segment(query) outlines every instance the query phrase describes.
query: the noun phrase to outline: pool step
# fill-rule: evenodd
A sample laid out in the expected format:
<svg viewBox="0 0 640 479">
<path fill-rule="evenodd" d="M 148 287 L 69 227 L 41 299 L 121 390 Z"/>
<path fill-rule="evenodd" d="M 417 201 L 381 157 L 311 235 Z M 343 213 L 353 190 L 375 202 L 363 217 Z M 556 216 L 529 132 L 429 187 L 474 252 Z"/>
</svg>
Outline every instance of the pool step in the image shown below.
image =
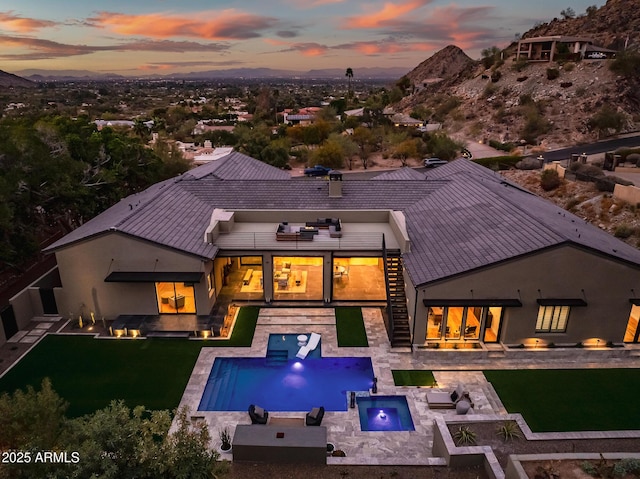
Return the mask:
<svg viewBox="0 0 640 479">
<path fill-rule="evenodd" d="M 289 353 L 288 350 L 268 350 L 266 356 L 266 365 L 279 365 L 287 362 Z"/>
<path fill-rule="evenodd" d="M 235 385 L 238 369 L 237 365 L 230 365 L 223 376 L 218 383 L 215 397 L 214 410 L 227 410 L 228 404 L 231 396 L 228 392 L 229 388 L 233 388 Z"/>
</svg>

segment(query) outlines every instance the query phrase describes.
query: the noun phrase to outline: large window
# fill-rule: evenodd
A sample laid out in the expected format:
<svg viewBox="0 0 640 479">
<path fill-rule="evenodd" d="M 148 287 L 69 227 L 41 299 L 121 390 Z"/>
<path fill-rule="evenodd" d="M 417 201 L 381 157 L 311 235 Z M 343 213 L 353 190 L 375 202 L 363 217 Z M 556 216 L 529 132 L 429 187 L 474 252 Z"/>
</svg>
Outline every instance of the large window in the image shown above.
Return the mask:
<svg viewBox="0 0 640 479">
<path fill-rule="evenodd" d="M 164 314 L 192 314 L 196 313 L 194 288 L 192 284 L 188 283 L 158 282 L 156 286 L 159 313 Z"/>
<path fill-rule="evenodd" d="M 640 311 L 640 306 L 636 305 L 633 305 L 631 311 L 628 322 L 624 337 L 624 342 L 637 343 L 640 341 L 640 329 L 639 325 Z"/>
<path fill-rule="evenodd" d="M 471 341 L 481 339 L 485 342 L 497 342 L 499 338 L 500 324 L 503 308 L 499 307 L 466 306 L 430 306 L 428 310 L 426 340 L 456 340 Z"/>
<path fill-rule="evenodd" d="M 323 300 L 323 257 L 304 257 L 294 256 L 292 257 L 273 257 L 273 268 L 274 300 Z"/>
<path fill-rule="evenodd" d="M 264 289 L 262 265 L 262 256 L 247 256 L 237 257 L 228 257 L 216 258 L 214 265 L 214 271 L 215 285 L 219 285 L 220 289 L 225 288 L 221 292 L 236 299 L 249 300 L 262 300 L 264 297 Z"/>
<path fill-rule="evenodd" d="M 340 300 L 363 300 L 382 301 L 386 300 L 386 291 L 384 273 L 384 266 L 382 258 L 378 257 L 355 257 L 341 258 L 335 257 L 333 263 L 332 271 L 333 281 L 333 299 Z"/>
<path fill-rule="evenodd" d="M 536 332 L 565 332 L 567 325 L 570 308 L 569 306 L 540 306 L 536 326 Z"/>
</svg>

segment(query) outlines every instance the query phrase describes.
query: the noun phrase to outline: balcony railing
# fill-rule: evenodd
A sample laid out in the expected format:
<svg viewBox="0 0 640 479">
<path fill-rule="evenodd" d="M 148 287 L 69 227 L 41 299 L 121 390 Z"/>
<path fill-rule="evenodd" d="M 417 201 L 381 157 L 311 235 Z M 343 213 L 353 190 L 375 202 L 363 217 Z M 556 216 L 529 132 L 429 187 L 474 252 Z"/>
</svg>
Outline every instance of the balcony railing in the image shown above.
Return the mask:
<svg viewBox="0 0 640 479">
<path fill-rule="evenodd" d="M 311 241 L 300 240 L 278 241 L 274 232 L 236 232 L 238 233 L 221 234 L 213 243 L 221 249 L 279 250 L 381 250 L 383 233 L 379 232 L 367 233 L 349 233 L 340 238 L 333 238 L 323 235 L 315 235 Z"/>
</svg>

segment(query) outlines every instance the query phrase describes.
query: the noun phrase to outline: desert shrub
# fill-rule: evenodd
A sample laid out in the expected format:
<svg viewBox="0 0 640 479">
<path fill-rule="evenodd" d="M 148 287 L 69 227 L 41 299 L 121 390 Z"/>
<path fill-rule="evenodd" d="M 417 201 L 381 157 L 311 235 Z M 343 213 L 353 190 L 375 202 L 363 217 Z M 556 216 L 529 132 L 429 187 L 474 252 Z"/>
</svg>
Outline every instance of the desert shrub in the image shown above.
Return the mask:
<svg viewBox="0 0 640 479">
<path fill-rule="evenodd" d="M 514 144 L 509 142 L 507 143 L 502 143 L 496 140 L 489 140 L 489 146 L 490 146 L 495 149 L 508 152 L 514 149 L 515 145 Z"/>
<path fill-rule="evenodd" d="M 524 113 L 526 121 L 521 133 L 521 138 L 530 144 L 536 144 L 539 136 L 548 132 L 551 127 L 549 121 L 544 118 L 537 108 L 527 108 Z"/>
<path fill-rule="evenodd" d="M 614 231 L 614 236 L 623 239 L 629 238 L 634 232 L 634 229 L 628 225 L 624 224 L 617 226 Z"/>
<path fill-rule="evenodd" d="M 557 79 L 560 75 L 560 73 L 558 69 L 556 68 L 547 68 L 546 72 L 546 76 L 548 80 L 552 80 Z"/>
<path fill-rule="evenodd" d="M 525 69 L 528 65 L 528 61 L 525 57 L 521 57 L 514 61 L 512 65 L 513 70 L 520 72 Z"/>
<path fill-rule="evenodd" d="M 572 86 L 574 84 L 571 82 L 561 82 L 560 85 L 563 88 L 568 88 Z"/>
<path fill-rule="evenodd" d="M 621 130 L 625 119 L 625 115 L 617 111 L 609 105 L 604 105 L 600 110 L 589 119 L 587 124 L 589 129 L 592 130 L 597 131 L 599 136 L 605 134 L 610 130 L 617 132 Z"/>
<path fill-rule="evenodd" d="M 587 461 L 583 461 L 580 466 L 583 471 L 588 474 L 595 477 L 597 473 L 597 469 L 593 463 Z"/>
<path fill-rule="evenodd" d="M 550 191 L 560 186 L 561 180 L 558 174 L 555 170 L 547 169 L 542 171 L 540 179 L 540 185 L 544 191 Z"/>
<path fill-rule="evenodd" d="M 564 208 L 569 211 L 574 212 L 576 208 L 576 207 L 580 202 L 581 201 L 576 198 L 571 198 L 571 199 L 567 201 Z"/>
<path fill-rule="evenodd" d="M 498 436 L 502 438 L 505 442 L 516 439 L 522 437 L 518 431 L 518 424 L 514 421 L 506 421 L 497 427 L 497 432 Z"/>
<path fill-rule="evenodd" d="M 482 92 L 482 94 L 481 98 L 488 98 L 491 96 L 495 95 L 498 90 L 498 87 L 491 83 L 488 83 L 487 85 Z"/>
<path fill-rule="evenodd" d="M 523 159 L 517 163 L 516 162 L 515 168 L 522 170 L 531 170 L 540 169 L 543 163 L 540 159 L 532 157 L 528 157 Z"/>
<path fill-rule="evenodd" d="M 628 474 L 640 475 L 640 459 L 623 459 L 614 464 L 613 469 L 613 473 L 614 477 L 623 477 Z"/>
<path fill-rule="evenodd" d="M 443 121 L 446 116 L 453 110 L 459 106 L 461 102 L 460 99 L 454 96 L 442 96 L 437 99 L 440 100 L 438 105 L 435 109 L 434 114 L 435 119 L 439 121 Z"/>
<path fill-rule="evenodd" d="M 483 158 L 474 159 L 473 161 L 487 168 L 495 170 L 502 170 L 509 169 L 516 166 L 514 165 L 524 157 L 516 155 L 511 156 L 502 156 Z"/>
<path fill-rule="evenodd" d="M 563 67 L 566 72 L 570 72 L 574 70 L 575 66 L 575 64 L 573 63 L 568 63 L 563 66 Z"/>
<path fill-rule="evenodd" d="M 595 184 L 598 191 L 609 192 L 613 192 L 615 187 L 616 182 L 609 177 L 603 176 L 595 180 Z"/>
<path fill-rule="evenodd" d="M 629 77 L 636 77 L 640 75 L 640 51 L 625 50 L 617 53 L 615 58 L 610 65 L 610 69 L 614 72 Z"/>
<path fill-rule="evenodd" d="M 640 148 L 620 148 L 615 151 L 615 155 L 616 154 L 621 156 L 622 161 L 627 161 L 634 162 L 640 159 Z M 635 155 L 632 157 L 630 156 Z"/>
<path fill-rule="evenodd" d="M 600 168 L 594 165 L 579 163 L 581 162 L 575 162 L 570 165 L 569 169 L 578 175 L 586 177 L 595 178 L 604 176 L 604 171 Z"/>
<path fill-rule="evenodd" d="M 535 105 L 535 101 L 530 94 L 521 94 L 519 98 L 519 105 L 523 106 L 530 105 Z"/>
<path fill-rule="evenodd" d="M 494 70 L 491 74 L 491 81 L 494 83 L 498 82 L 500 79 L 502 75 L 500 71 L 498 70 Z"/>
<path fill-rule="evenodd" d="M 453 434 L 453 438 L 457 446 L 475 445 L 476 441 L 476 433 L 471 430 L 469 426 L 463 425 L 458 428 Z"/>
</svg>

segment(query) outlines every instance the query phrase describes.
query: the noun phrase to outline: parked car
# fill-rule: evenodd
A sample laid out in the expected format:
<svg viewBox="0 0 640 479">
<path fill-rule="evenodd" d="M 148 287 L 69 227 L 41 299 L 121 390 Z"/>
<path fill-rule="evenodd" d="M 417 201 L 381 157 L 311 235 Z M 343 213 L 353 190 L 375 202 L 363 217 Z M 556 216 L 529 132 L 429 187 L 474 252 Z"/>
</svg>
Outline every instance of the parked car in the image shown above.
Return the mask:
<svg viewBox="0 0 640 479">
<path fill-rule="evenodd" d="M 333 169 L 325 167 L 321 165 L 316 165 L 314 166 L 309 168 L 305 168 L 304 173 L 305 175 L 310 177 L 313 176 L 326 176 Z"/>
<path fill-rule="evenodd" d="M 424 166 L 428 168 L 431 168 L 447 164 L 449 162 L 448 161 L 437 158 L 427 158 L 425 159 L 424 160 Z"/>
</svg>

